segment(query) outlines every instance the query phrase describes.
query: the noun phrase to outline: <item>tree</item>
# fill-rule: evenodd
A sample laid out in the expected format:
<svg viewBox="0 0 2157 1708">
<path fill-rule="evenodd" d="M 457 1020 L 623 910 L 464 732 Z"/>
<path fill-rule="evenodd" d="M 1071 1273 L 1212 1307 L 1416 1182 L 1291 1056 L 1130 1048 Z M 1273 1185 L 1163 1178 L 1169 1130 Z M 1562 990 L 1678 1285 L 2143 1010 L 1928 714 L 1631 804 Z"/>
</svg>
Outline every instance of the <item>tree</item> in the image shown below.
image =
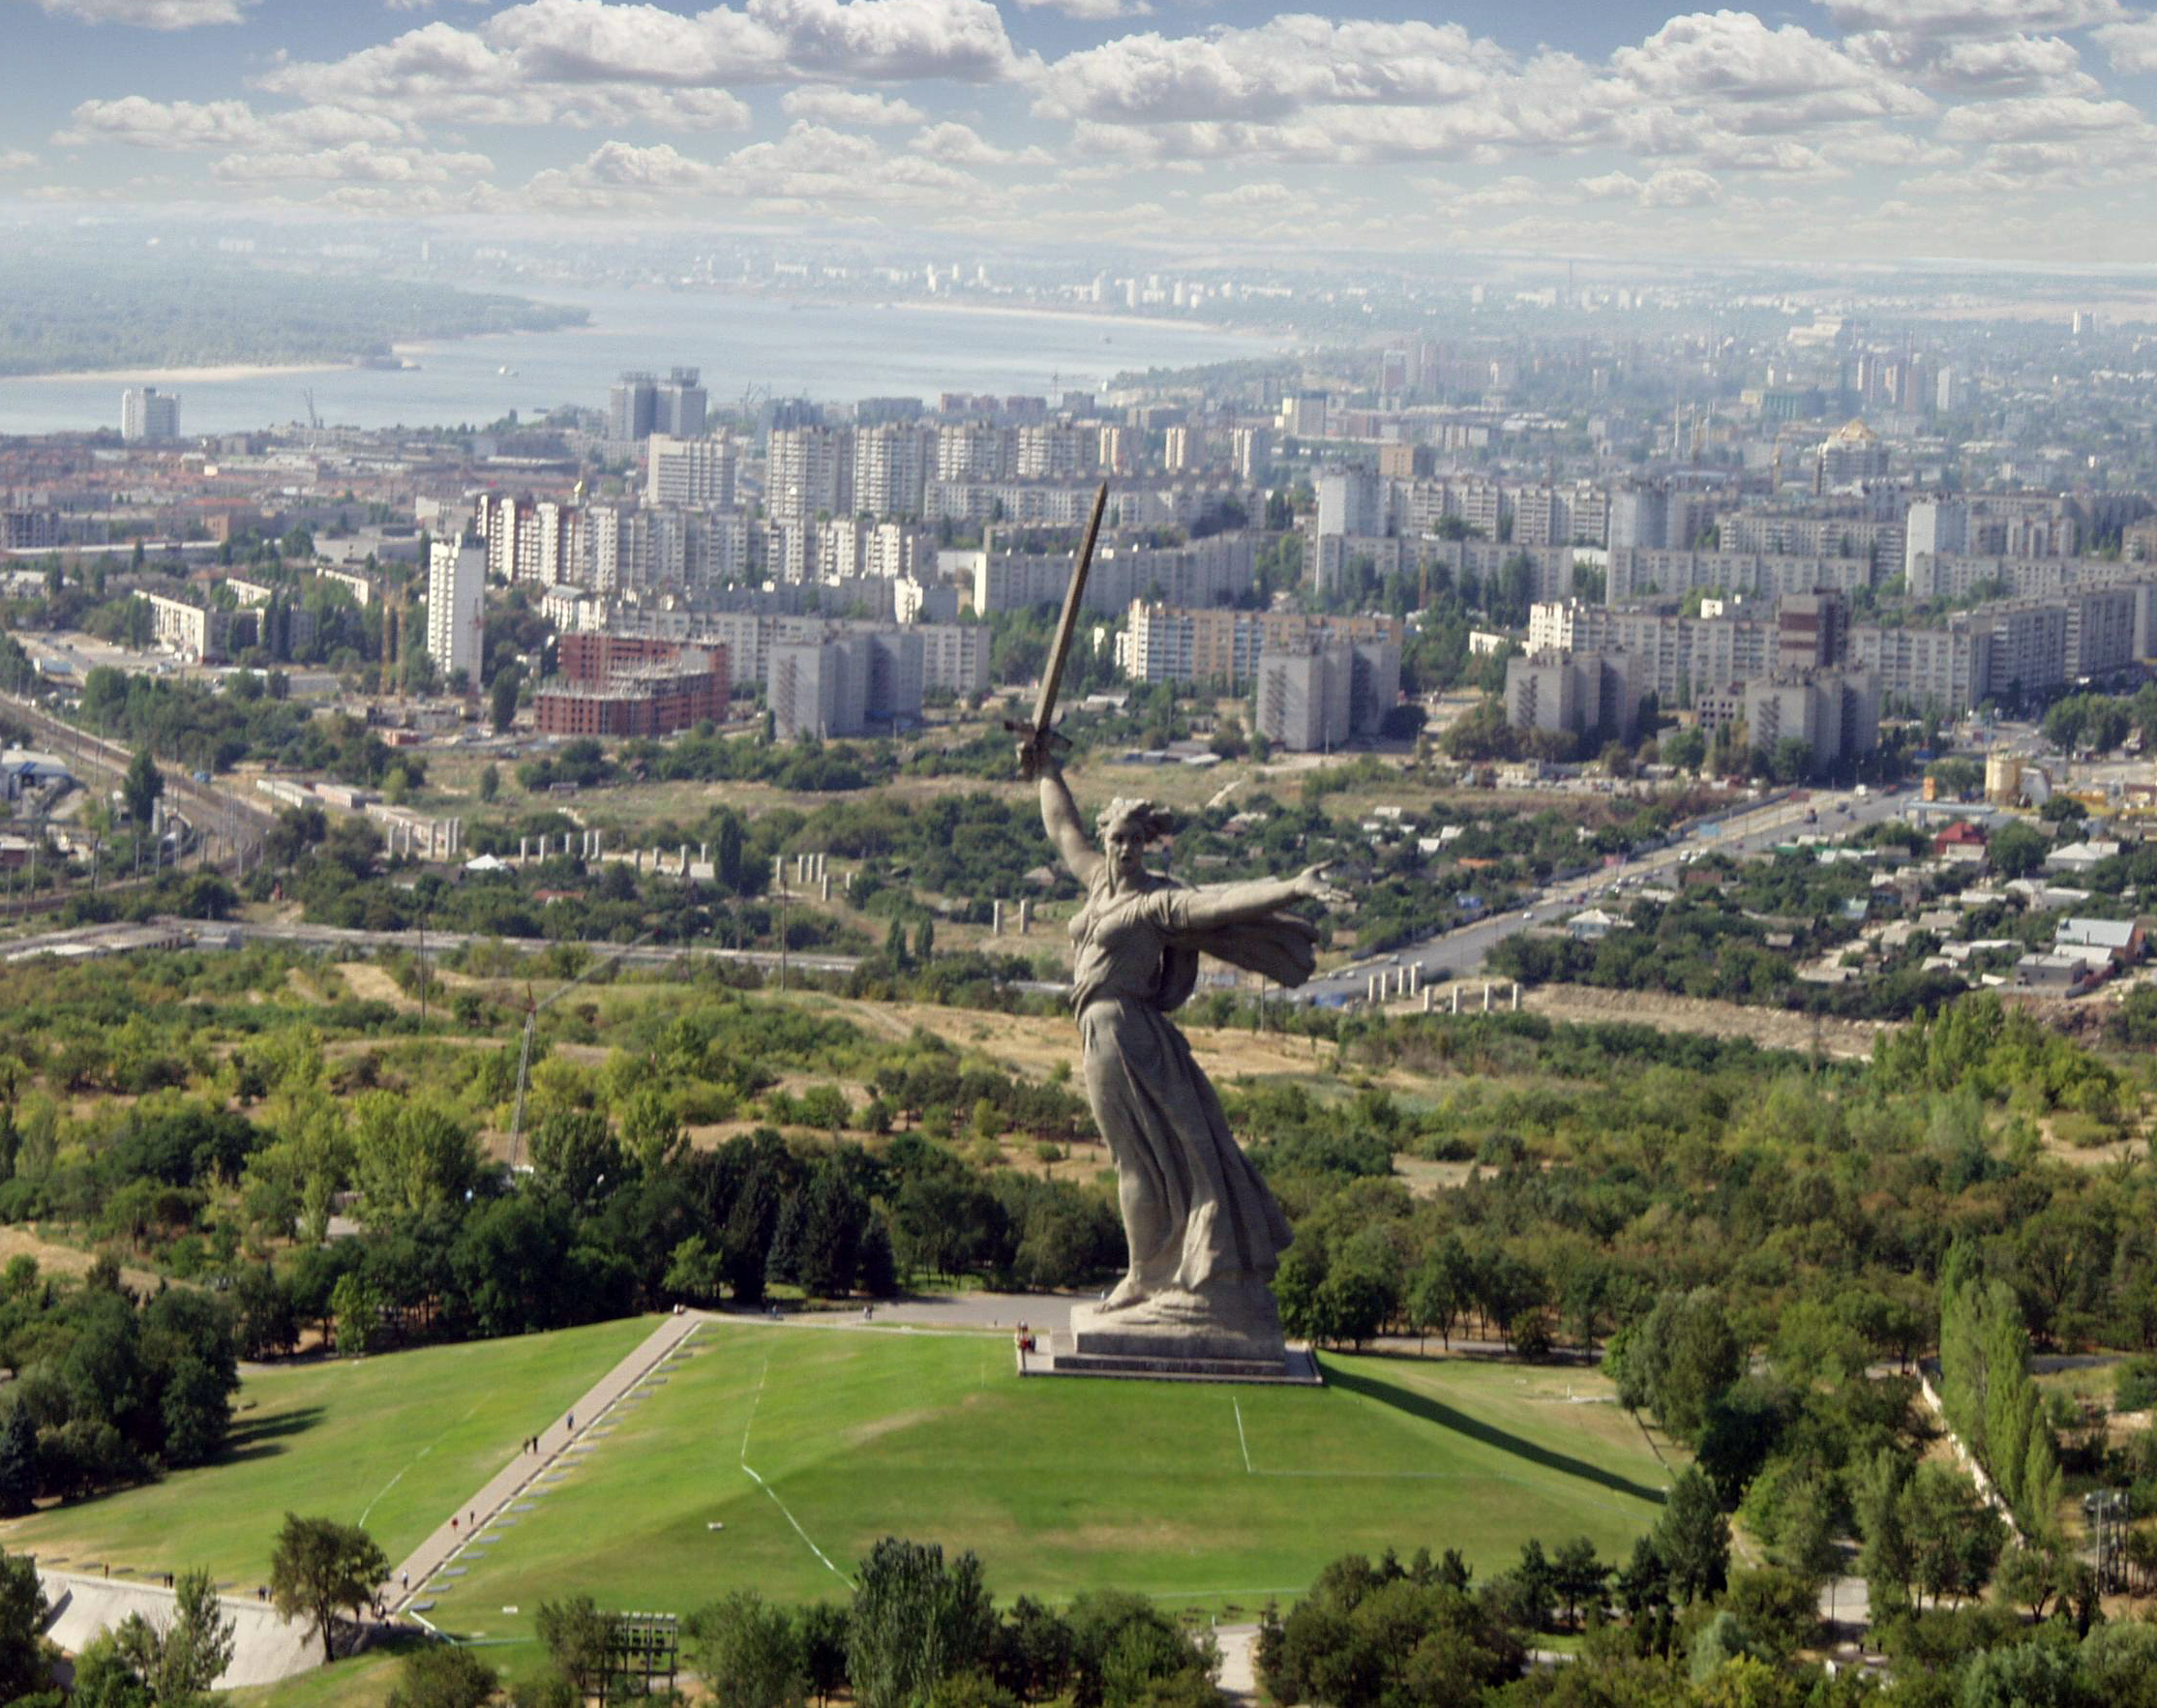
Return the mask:
<svg viewBox="0 0 2157 1708">
<path fill-rule="evenodd" d="M 1942 1597 L 1961 1599 L 1975 1596 L 1990 1578 L 2004 1543 L 2005 1527 L 1997 1513 L 1984 1501 L 1969 1479 L 1942 1464 L 1922 1463 L 1902 1496 L 1903 1529 L 1909 1540 L 1914 1578 L 1919 1587 L 1936 1600 Z"/>
<path fill-rule="evenodd" d="M 131 1671 L 143 1682 L 158 1708 L 175 1708 L 203 1699 L 233 1661 L 236 1621 L 224 1611 L 207 1571 L 195 1570 L 179 1574 L 173 1617 L 161 1629 L 137 1614 L 130 1614 L 115 1633 L 117 1651 Z"/>
<path fill-rule="evenodd" d="M 27 1405 L 19 1397 L 8 1404 L 0 1418 L 0 1517 L 17 1517 L 30 1512 L 38 1486 L 37 1442 L 35 1424 Z"/>
<path fill-rule="evenodd" d="M 341 1354 L 364 1355 L 375 1344 L 379 1333 L 382 1305 L 379 1290 L 371 1277 L 349 1270 L 336 1280 L 329 1298 L 329 1310 L 336 1320 L 336 1347 Z"/>
<path fill-rule="evenodd" d="M 848 1609 L 830 1603 L 813 1603 L 796 1607 L 795 1616 L 802 1665 L 809 1689 L 822 1704 L 847 1686 Z"/>
<path fill-rule="evenodd" d="M 1729 1554 L 1729 1527 L 1711 1482 L 1698 1468 L 1688 1467 L 1671 1487 L 1663 1513 L 1651 1535 L 1652 1545 L 1666 1573 L 1671 1592 L 1681 1602 L 1692 1603 L 1719 1593 L 1726 1582 Z"/>
<path fill-rule="evenodd" d="M 924 967 L 930 964 L 933 957 L 935 935 L 934 919 L 925 917 L 919 921 L 915 931 L 913 953 L 915 960 Z"/>
<path fill-rule="evenodd" d="M 927 1695 L 941 1680 L 984 1666 L 991 1653 L 996 1622 L 976 1555 L 966 1551 L 946 1568 L 942 1547 L 886 1538 L 878 1543 L 861 1565 L 849 1629 L 848 1676 L 859 1708 L 904 1708 Z"/>
<path fill-rule="evenodd" d="M 2050 850 L 2050 844 L 2042 833 L 2031 826 L 2019 821 L 2003 826 L 1992 836 L 1987 845 L 1988 859 L 1993 868 L 2007 879 L 2018 879 L 2029 876 L 2041 867 Z"/>
<path fill-rule="evenodd" d="M 0 1554 L 0 1701 L 15 1702 L 50 1689 L 47 1655 L 41 1635 L 51 1613 L 31 1557 Z"/>
<path fill-rule="evenodd" d="M 498 734 L 508 732 L 515 720 L 522 678 L 522 672 L 512 664 L 498 670 L 494 679 L 491 690 L 491 720 L 494 731 Z"/>
<path fill-rule="evenodd" d="M 76 1657 L 71 1690 L 66 1699 L 70 1708 L 156 1708 L 149 1683 L 128 1657 L 124 1639 L 127 1624 L 140 1624 L 139 1616 L 133 1615 L 121 1626 L 101 1631 Z"/>
<path fill-rule="evenodd" d="M 498 767 L 490 762 L 483 769 L 479 777 L 478 788 L 479 796 L 483 803 L 493 803 L 497 797 L 500 786 L 500 777 Z"/>
<path fill-rule="evenodd" d="M 363 1528 L 325 1518 L 303 1518 L 287 1511 L 273 1548 L 270 1578 L 271 1599 L 281 1614 L 288 1618 L 307 1618 L 316 1626 L 322 1635 L 325 1662 L 334 1661 L 334 1617 L 343 1608 L 360 1609 L 370 1603 L 390 1568 L 383 1552 Z"/>
<path fill-rule="evenodd" d="M 799 1631 L 784 1609 L 766 1604 L 755 1591 L 736 1591 L 692 1613 L 684 1624 L 685 1650 L 692 1665 L 717 1701 L 731 1708 L 801 1708 L 808 1687 Z"/>
<path fill-rule="evenodd" d="M 398 1682 L 387 1698 L 387 1708 L 483 1708 L 500 1686 L 497 1674 L 472 1650 L 455 1643 L 434 1642 L 409 1652 L 401 1663 Z"/>
<path fill-rule="evenodd" d="M 1573 1625 L 1582 1609 L 1600 1606 L 1612 1570 L 1601 1562 L 1591 1540 L 1582 1536 L 1558 1546 L 1551 1558 L 1551 1586 L 1565 1608 L 1567 1625 Z"/>
<path fill-rule="evenodd" d="M 138 833 L 147 831 L 151 825 L 156 802 L 165 791 L 165 778 L 145 746 L 135 753 L 125 775 L 122 787 L 123 799 L 131 824 L 136 827 Z"/>
<path fill-rule="evenodd" d="M 2024 1543 L 2008 1550 L 2000 1563 L 1993 1582 L 2001 1598 L 2009 1603 L 2029 1607 L 2031 1620 L 2042 1623 L 2047 1605 L 2063 1591 L 2069 1561 L 2057 1543 L 2033 1546 Z"/>
<path fill-rule="evenodd" d="M 415 1217 L 461 1202 L 479 1175 L 479 1154 L 472 1132 L 450 1108 L 428 1101 L 415 1101 L 382 1092 L 361 1097 L 353 1129 L 358 1180 L 365 1197 L 369 1225 L 382 1226 L 404 1217 Z"/>
<path fill-rule="evenodd" d="M 230 1417 L 230 1391 L 223 1377 L 201 1359 L 191 1354 L 181 1357 L 170 1369 L 161 1406 L 164 1434 L 164 1457 L 167 1465 L 177 1468 L 208 1463 L 223 1447 Z"/>
<path fill-rule="evenodd" d="M 1449 1350 L 1451 1331 L 1473 1301 L 1473 1263 L 1457 1236 L 1449 1234 L 1430 1250 L 1410 1279 L 1405 1305 L 1410 1323 L 1420 1337 L 1435 1330 Z"/>
<path fill-rule="evenodd" d="M 537 1616 L 537 1632 L 555 1668 L 581 1698 L 595 1693 L 606 1667 L 613 1624 L 597 1607 L 590 1595 L 579 1595 L 558 1603 L 542 1602 Z"/>
</svg>

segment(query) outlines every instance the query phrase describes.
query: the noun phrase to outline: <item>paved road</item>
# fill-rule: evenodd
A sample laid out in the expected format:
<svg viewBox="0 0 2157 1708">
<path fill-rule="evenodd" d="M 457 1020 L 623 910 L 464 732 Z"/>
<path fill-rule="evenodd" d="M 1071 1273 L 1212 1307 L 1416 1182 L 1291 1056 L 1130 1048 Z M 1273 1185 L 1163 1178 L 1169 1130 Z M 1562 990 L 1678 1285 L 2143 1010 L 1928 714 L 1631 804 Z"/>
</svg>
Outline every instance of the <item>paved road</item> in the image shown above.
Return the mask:
<svg viewBox="0 0 2157 1708">
<path fill-rule="evenodd" d="M 1300 1001 L 1335 1004 L 1364 1000 L 1372 972 L 1420 967 L 1424 984 L 1474 974 L 1499 943 L 1536 924 L 1551 924 L 1605 896 L 1620 907 L 1636 884 L 1669 877 L 1688 857 L 1713 852 L 1745 856 L 1803 833 L 1844 834 L 1904 812 L 1915 797 L 1906 790 L 1898 794 L 1817 791 L 1804 800 L 1777 799 L 1614 868 L 1601 868 L 1539 890 L 1527 908 L 1513 910 L 1314 978 L 1293 995 Z"/>
<path fill-rule="evenodd" d="M 226 921 L 204 925 L 205 930 L 231 934 L 247 942 L 287 943 L 325 950 L 400 948 L 416 951 L 421 936 L 416 932 L 356 930 L 295 922 Z M 596 957 L 619 955 L 626 964 L 650 967 L 674 965 L 683 959 L 739 961 L 768 970 L 776 968 L 780 959 L 777 951 L 734 949 L 705 944 L 693 946 L 651 944 L 624 950 L 622 945 L 602 942 L 579 942 L 569 944 Z M 501 943 L 513 948 L 536 951 L 557 946 L 556 941 L 508 938 L 432 930 L 425 937 L 431 958 L 475 943 Z M 10 956 L 88 941 L 111 927 L 71 927 L 13 941 L 3 945 Z M 860 957 L 795 951 L 787 956 L 788 965 L 795 971 L 848 974 L 860 964 Z M 187 927 L 204 922 L 180 920 L 168 922 Z"/>
</svg>

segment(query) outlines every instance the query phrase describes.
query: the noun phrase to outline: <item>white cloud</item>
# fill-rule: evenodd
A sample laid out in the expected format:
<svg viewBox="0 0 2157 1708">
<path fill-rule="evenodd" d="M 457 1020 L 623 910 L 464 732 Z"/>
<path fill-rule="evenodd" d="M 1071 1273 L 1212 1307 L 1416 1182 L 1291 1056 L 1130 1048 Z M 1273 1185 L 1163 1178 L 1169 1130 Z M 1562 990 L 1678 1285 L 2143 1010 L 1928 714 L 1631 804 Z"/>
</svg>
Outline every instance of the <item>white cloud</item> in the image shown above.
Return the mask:
<svg viewBox="0 0 2157 1708">
<path fill-rule="evenodd" d="M 922 129 L 907 143 L 910 151 L 927 158 L 963 165 L 984 165 L 1007 164 L 1014 158 L 1009 152 L 989 143 L 969 126 L 955 122 L 944 122 Z"/>
<path fill-rule="evenodd" d="M 49 14 L 95 24 L 117 23 L 163 31 L 173 31 L 207 25 L 240 23 L 244 8 L 256 0 L 33 0 Z"/>
<path fill-rule="evenodd" d="M 698 130 L 746 129 L 751 116 L 745 105 L 724 88 L 667 86 L 657 81 L 561 78 L 536 75 L 512 53 L 498 51 L 474 32 L 437 20 L 335 62 L 290 62 L 277 66 L 255 79 L 265 90 L 302 100 L 370 111 L 421 112 L 444 122 L 584 128 L 641 123 Z M 557 42 L 541 57 L 564 64 L 569 44 Z"/>
<path fill-rule="evenodd" d="M 2019 31 L 2052 31 L 2082 28 L 2113 20 L 2125 15 L 2117 0 L 1818 0 L 1838 26 L 1848 31 L 1874 29 L 1914 37 L 1992 37 Z"/>
<path fill-rule="evenodd" d="M 2002 94 L 2026 92 L 2099 93 L 2100 84 L 2081 69 L 2079 52 L 2073 45 L 2058 37 L 2011 36 L 2000 40 L 1953 42 L 1925 67 L 1929 80 L 1945 87 Z"/>
<path fill-rule="evenodd" d="M 39 165 L 38 157 L 30 152 L 21 150 L 0 150 L 0 173 L 15 173 L 31 170 Z"/>
<path fill-rule="evenodd" d="M 1722 199 L 1722 185 L 1710 174 L 1693 168 L 1673 166 L 1661 169 L 1644 181 L 1621 170 L 1578 180 L 1578 189 L 1592 200 L 1631 200 L 1642 208 L 1670 209 L 1706 205 Z"/>
<path fill-rule="evenodd" d="M 393 142 L 416 136 L 413 126 L 390 115 L 333 106 L 316 106 L 262 115 L 241 100 L 224 100 L 205 103 L 159 102 L 136 96 L 83 102 L 74 109 L 68 125 L 53 139 L 66 145 L 105 142 L 144 148 L 182 149 L 339 144 L 355 141 Z"/>
<path fill-rule="evenodd" d="M 442 153 L 417 149 L 381 149 L 361 140 L 336 148 L 306 152 L 234 153 L 212 164 L 211 176 L 222 182 L 269 182 L 286 180 L 376 184 L 442 184 L 454 178 L 477 176 L 492 171 L 492 163 L 483 154 Z"/>
<path fill-rule="evenodd" d="M 2104 46 L 2113 69 L 2126 75 L 2138 75 L 2157 70 L 2157 15 L 2110 24 L 2095 31 L 2096 38 Z"/>
<path fill-rule="evenodd" d="M 782 109 L 790 116 L 837 124 L 872 127 L 922 124 L 926 116 L 919 107 L 905 100 L 867 91 L 825 86 L 812 86 L 789 90 L 781 99 Z"/>
<path fill-rule="evenodd" d="M 1726 11 L 1673 17 L 1638 46 L 1619 48 L 1610 59 L 1614 74 L 1643 94 L 1683 106 L 1715 103 L 1725 110 L 1758 105 L 1760 111 L 1731 118 L 1741 128 L 1789 129 L 1822 121 L 1924 116 L 1933 108 L 1931 100 L 1862 57 L 1792 24 L 1772 30 L 1751 14 Z"/>
<path fill-rule="evenodd" d="M 630 0 L 524 0 L 469 28 L 436 20 L 334 61 L 280 63 L 256 78 L 258 87 L 307 101 L 427 114 L 449 122 L 588 127 L 644 124 L 672 129 L 742 129 L 749 123 L 748 108 L 724 85 L 759 82 L 850 82 L 937 78 L 977 82 L 1016 76 L 1027 71 L 990 0 L 748 0 L 740 9 L 719 6 L 691 15 Z"/>
<path fill-rule="evenodd" d="M 1936 104 L 1878 59 L 1791 25 L 1772 30 L 1748 13 L 1682 15 L 1597 68 L 1566 53 L 1542 51 L 1524 61 L 1453 24 L 1338 22 L 1308 15 L 1282 16 L 1251 29 L 1221 27 L 1177 38 L 1155 31 L 1125 36 L 1059 60 L 1035 77 L 1035 113 L 1075 120 L 1078 148 L 1146 165 L 1234 160 L 1355 164 L 1449 159 L 1494 166 L 1527 152 L 1568 153 L 1605 146 L 1701 169 L 1838 175 L 1823 158 L 1824 138 L 1838 130 L 1932 117 Z"/>
<path fill-rule="evenodd" d="M 2151 127 L 2139 108 L 2126 101 L 2047 96 L 2020 98 L 1966 105 L 1950 110 L 1939 124 L 1939 135 L 1950 140 L 2000 142 L 2148 131 Z"/>
<path fill-rule="evenodd" d="M 745 146 L 714 162 L 685 155 L 669 144 L 641 146 L 611 139 L 573 166 L 540 172 L 523 194 L 534 205 L 601 211 L 644 210 L 663 197 L 675 203 L 685 196 L 746 204 L 754 211 L 774 212 L 783 203 L 792 211 L 859 216 L 863 210 L 900 204 L 926 214 L 1005 212 L 1009 204 L 993 187 L 949 164 L 912 154 L 887 155 L 870 138 L 798 121 L 781 138 Z"/>
<path fill-rule="evenodd" d="M 1153 8 L 1145 0 L 1018 0 L 1018 4 L 1025 9 L 1050 8 L 1079 20 L 1097 21 L 1134 15 L 1150 15 Z"/>
<path fill-rule="evenodd" d="M 1282 209 L 1306 205 L 1305 198 L 1277 181 L 1253 181 L 1223 191 L 1204 194 L 1198 198 L 1205 204 L 1228 209 L 1250 210 Z"/>
<path fill-rule="evenodd" d="M 1481 211 L 1531 206 L 1547 199 L 1547 192 L 1536 181 L 1524 175 L 1513 175 L 1489 184 L 1467 191 L 1453 197 L 1449 205 L 1450 211 Z"/>
<path fill-rule="evenodd" d="M 1156 32 L 1126 36 L 1059 60 L 1041 78 L 1037 109 L 1048 115 L 1123 123 L 1179 123 L 1275 119 L 1299 108 L 1327 104 L 1434 104 L 1483 93 L 1512 67 L 1504 50 L 1453 24 L 1386 23 L 1289 14 L 1251 29 L 1217 28 L 1202 36 L 1166 37 Z"/>
</svg>

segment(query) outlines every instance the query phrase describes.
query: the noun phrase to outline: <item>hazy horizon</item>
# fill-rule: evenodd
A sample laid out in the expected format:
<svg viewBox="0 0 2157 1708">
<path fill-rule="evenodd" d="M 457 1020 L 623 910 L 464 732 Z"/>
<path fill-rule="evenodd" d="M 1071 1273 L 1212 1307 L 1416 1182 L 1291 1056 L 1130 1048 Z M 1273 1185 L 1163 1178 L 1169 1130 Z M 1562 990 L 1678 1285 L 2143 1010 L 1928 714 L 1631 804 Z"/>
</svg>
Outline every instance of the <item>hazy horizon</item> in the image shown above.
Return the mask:
<svg viewBox="0 0 2157 1708">
<path fill-rule="evenodd" d="M 8 0 L 0 202 L 19 211 L 452 222 L 463 231 L 634 227 L 1056 252 L 1119 244 L 1274 263 L 1478 251 L 1660 261 L 1698 256 L 2118 266 L 2157 263 L 2148 209 L 2157 16 L 2115 0 L 1827 0 L 1751 12 L 1449 2 L 1439 15 L 1383 3 L 1321 12 L 1121 0 L 758 0 L 711 9 L 578 0 L 501 6 L 402 0 L 329 8 L 281 0 Z"/>
</svg>

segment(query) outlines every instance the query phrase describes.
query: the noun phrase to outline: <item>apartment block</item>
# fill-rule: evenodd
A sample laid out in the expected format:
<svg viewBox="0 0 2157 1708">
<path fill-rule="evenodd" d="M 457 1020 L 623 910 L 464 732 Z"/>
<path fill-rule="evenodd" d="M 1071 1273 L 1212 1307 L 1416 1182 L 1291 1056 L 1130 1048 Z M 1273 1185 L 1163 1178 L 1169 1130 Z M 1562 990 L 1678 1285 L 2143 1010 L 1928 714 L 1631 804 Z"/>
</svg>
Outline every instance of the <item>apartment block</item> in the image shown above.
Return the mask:
<svg viewBox="0 0 2157 1708">
<path fill-rule="evenodd" d="M 601 680 L 568 679 L 542 686 L 534 700 L 536 729 L 545 734 L 623 737 L 663 735 L 726 716 L 730 681 L 723 648 L 678 648 L 667 660 L 632 664 L 612 672 Z M 578 636 L 565 639 L 597 639 L 601 637 Z"/>
<path fill-rule="evenodd" d="M 681 438 L 656 432 L 647 441 L 644 501 L 648 505 L 733 507 L 736 501 L 737 454 L 734 442 L 728 437 Z"/>
<path fill-rule="evenodd" d="M 1575 651 L 1569 653 L 1532 653 L 1508 660 L 1505 699 L 1508 721 L 1512 728 L 1588 737 L 1607 736 L 1630 740 L 1637 729 L 1640 705 L 1648 689 L 1640 677 L 1640 662 L 1628 652 Z"/>
</svg>

